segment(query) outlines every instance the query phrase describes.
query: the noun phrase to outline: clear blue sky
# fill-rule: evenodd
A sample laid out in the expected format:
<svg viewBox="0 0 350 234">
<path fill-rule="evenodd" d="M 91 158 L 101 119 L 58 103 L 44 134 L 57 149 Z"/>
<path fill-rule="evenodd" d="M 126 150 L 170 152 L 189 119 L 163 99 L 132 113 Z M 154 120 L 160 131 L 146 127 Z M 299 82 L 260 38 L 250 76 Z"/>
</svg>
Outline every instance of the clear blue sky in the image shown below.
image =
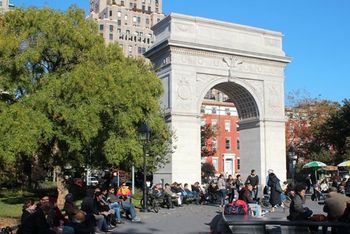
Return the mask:
<svg viewBox="0 0 350 234">
<path fill-rule="evenodd" d="M 287 66 L 286 73 L 285 91 L 286 95 L 292 90 L 304 90 L 310 93 L 311 97 L 319 97 L 335 101 L 340 101 L 346 98 L 350 99 L 350 76 L 350 0 L 295 0 L 291 1 L 273 0 L 163 0 L 163 10 L 165 14 L 173 12 L 214 19 L 263 28 L 282 32 L 284 36 L 284 49 L 287 55 L 292 57 L 292 63 Z M 88 15 L 89 0 L 9 0 L 17 6 L 34 6 L 38 7 L 47 6 L 57 9 L 64 10 L 73 3 L 84 9 Z"/>
</svg>

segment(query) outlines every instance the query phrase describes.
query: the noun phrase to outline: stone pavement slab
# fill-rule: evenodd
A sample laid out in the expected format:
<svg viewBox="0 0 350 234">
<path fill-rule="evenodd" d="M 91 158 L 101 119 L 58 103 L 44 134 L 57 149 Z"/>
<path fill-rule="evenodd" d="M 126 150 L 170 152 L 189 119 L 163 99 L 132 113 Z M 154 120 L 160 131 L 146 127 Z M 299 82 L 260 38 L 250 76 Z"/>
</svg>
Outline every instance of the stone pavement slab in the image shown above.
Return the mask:
<svg viewBox="0 0 350 234">
<path fill-rule="evenodd" d="M 159 213 L 150 212 L 146 213 L 138 212 L 138 216 L 142 219 L 142 223 L 133 223 L 128 220 L 123 224 L 117 226 L 112 233 L 123 233 L 164 234 L 206 234 L 211 232 L 208 225 L 217 213 L 218 211 L 222 211 L 223 208 L 220 208 L 216 205 L 198 205 L 190 204 L 179 207 L 174 210 L 169 210 L 165 208 L 161 209 Z M 315 212 L 313 214 L 323 214 L 323 207 L 316 202 L 308 199 L 305 205 Z M 268 213 L 266 217 L 286 217 L 289 213 L 289 209 L 277 208 L 274 213 Z"/>
</svg>

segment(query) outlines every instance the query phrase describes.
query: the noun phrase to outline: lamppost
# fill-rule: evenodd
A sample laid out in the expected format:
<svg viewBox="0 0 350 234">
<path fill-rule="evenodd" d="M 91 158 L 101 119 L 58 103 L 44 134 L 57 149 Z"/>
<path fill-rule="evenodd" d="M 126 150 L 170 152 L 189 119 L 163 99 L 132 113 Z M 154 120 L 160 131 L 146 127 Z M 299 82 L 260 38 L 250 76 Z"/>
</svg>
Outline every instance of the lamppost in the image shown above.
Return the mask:
<svg viewBox="0 0 350 234">
<path fill-rule="evenodd" d="M 147 201 L 147 177 L 146 179 L 147 172 L 146 159 L 147 151 L 147 147 L 149 142 L 151 131 L 151 130 L 148 125 L 144 122 L 142 122 L 139 127 L 138 129 L 139 135 L 139 139 L 143 144 L 143 206 L 142 211 L 144 212 L 148 212 Z"/>
</svg>

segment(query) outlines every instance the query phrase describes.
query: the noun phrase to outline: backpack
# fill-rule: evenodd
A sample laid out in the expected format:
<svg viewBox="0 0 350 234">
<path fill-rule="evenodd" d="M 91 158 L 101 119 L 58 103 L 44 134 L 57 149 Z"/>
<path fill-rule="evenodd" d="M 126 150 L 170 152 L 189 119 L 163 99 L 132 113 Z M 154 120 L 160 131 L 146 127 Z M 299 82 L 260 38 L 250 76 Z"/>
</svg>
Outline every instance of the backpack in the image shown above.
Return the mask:
<svg viewBox="0 0 350 234">
<path fill-rule="evenodd" d="M 243 200 L 237 200 L 225 205 L 224 210 L 224 214 L 229 215 L 246 215 L 248 212 L 248 207 L 247 203 Z"/>
</svg>

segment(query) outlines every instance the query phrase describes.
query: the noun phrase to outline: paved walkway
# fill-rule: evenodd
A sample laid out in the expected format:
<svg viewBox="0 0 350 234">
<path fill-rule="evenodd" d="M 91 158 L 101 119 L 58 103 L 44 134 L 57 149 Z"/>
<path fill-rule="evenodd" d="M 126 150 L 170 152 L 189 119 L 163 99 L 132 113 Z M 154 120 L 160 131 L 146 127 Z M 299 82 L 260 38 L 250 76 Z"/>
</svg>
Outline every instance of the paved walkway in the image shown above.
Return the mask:
<svg viewBox="0 0 350 234">
<path fill-rule="evenodd" d="M 210 233 L 208 224 L 221 208 L 216 205 L 192 205 L 185 205 L 174 210 L 163 209 L 162 208 L 158 214 L 153 212 L 145 213 L 138 213 L 142 221 L 141 223 L 132 223 L 128 220 L 123 224 L 117 226 L 113 233 L 141 233 L 146 234 L 150 233 L 161 234 L 199 234 Z M 321 206 L 316 202 L 309 200 L 308 199 L 305 205 L 318 214 L 321 214 L 323 206 Z M 268 213 L 267 216 L 282 216 L 286 217 L 290 213 L 288 209 L 279 208 L 273 213 Z"/>
</svg>

